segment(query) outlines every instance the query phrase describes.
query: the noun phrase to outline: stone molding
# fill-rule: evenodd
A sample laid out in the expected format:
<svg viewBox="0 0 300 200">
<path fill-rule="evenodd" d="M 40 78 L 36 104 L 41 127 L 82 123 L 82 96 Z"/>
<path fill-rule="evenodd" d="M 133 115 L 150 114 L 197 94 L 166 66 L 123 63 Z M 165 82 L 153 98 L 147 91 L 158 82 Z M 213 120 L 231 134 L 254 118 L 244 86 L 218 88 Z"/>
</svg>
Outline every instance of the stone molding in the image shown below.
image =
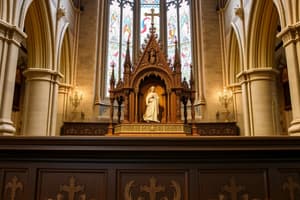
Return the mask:
<svg viewBox="0 0 300 200">
<path fill-rule="evenodd" d="M 258 68 L 256 69 L 252 69 L 244 71 L 238 74 L 237 77 L 240 81 L 240 84 L 242 84 L 246 82 L 258 81 L 263 80 L 267 80 L 274 81 L 279 73 L 279 71 L 275 69 L 271 68 Z"/>
<path fill-rule="evenodd" d="M 25 39 L 27 38 L 27 35 L 22 30 L 15 26 L 11 25 L 8 23 L 2 20 L 0 20 L 0 39 L 5 40 L 11 42 L 12 42 L 16 45 L 20 47 L 20 43 Z"/>
<path fill-rule="evenodd" d="M 34 68 L 30 68 L 25 71 L 24 72 L 24 76 L 26 77 L 26 81 L 44 81 L 56 83 L 58 84 L 59 82 L 59 78 L 63 77 L 62 76 L 61 74 L 55 71 L 48 69 Z"/>
<path fill-rule="evenodd" d="M 293 25 L 290 25 L 286 27 L 278 34 L 277 33 L 277 37 L 281 38 L 283 41 L 284 47 L 288 46 L 289 44 L 300 40 L 300 22 L 297 23 Z"/>
</svg>

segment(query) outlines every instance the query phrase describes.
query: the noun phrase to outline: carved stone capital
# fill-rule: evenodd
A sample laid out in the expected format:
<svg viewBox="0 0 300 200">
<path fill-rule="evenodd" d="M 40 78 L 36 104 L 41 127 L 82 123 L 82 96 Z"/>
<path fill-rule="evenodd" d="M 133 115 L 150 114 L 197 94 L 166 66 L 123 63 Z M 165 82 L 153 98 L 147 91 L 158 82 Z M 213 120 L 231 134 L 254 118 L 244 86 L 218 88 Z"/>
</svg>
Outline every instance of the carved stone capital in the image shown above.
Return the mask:
<svg viewBox="0 0 300 200">
<path fill-rule="evenodd" d="M 0 20 L 0 40 L 4 40 L 9 41 L 14 43 L 15 45 L 20 46 L 21 42 L 27 38 L 27 35 L 22 30 L 17 27 L 13 25 L 9 24 L 6 22 L 2 20 Z"/>
<path fill-rule="evenodd" d="M 30 68 L 25 71 L 24 70 L 24 75 L 27 79 L 27 81 L 46 81 L 51 82 L 58 83 L 58 81 L 62 76 L 61 74 L 55 71 L 48 69 L 34 68 Z"/>
<path fill-rule="evenodd" d="M 286 27 L 282 29 L 282 30 L 278 35 L 277 33 L 277 37 L 281 38 L 283 41 L 284 46 L 288 46 L 291 43 L 298 41 L 300 41 L 300 21 L 299 23 L 292 25 Z"/>
</svg>

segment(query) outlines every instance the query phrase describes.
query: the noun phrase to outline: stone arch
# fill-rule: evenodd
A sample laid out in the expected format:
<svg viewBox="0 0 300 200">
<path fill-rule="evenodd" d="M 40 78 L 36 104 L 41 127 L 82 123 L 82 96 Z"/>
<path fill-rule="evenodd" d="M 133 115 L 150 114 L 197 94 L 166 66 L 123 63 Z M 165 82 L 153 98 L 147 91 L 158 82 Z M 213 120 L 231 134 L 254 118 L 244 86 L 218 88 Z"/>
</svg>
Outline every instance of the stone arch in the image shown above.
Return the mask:
<svg viewBox="0 0 300 200">
<path fill-rule="evenodd" d="M 273 2 L 278 12 L 280 20 L 281 27 L 285 27 L 287 24 L 286 17 L 285 17 L 286 15 L 284 9 L 284 7 L 281 0 L 273 0 Z"/>
<path fill-rule="evenodd" d="M 37 68 L 48 69 L 52 70 L 54 65 L 54 61 L 53 36 L 52 25 L 50 17 L 49 10 L 46 5 L 45 1 L 33 1 L 30 5 L 27 12 L 24 25 L 24 29 L 27 34 L 28 64 L 29 68 Z"/>
<path fill-rule="evenodd" d="M 57 61 L 58 59 L 57 71 L 62 74 L 62 79 L 61 83 L 70 85 L 74 82 L 73 77 L 73 71 L 71 55 L 71 46 L 70 41 L 69 30 L 67 26 L 66 26 L 62 32 L 60 38 L 62 39 L 59 41 L 58 48 L 58 56 Z"/>
<path fill-rule="evenodd" d="M 243 54 L 241 40 L 240 36 L 239 36 L 235 26 L 232 23 L 232 27 L 230 31 L 229 42 L 228 55 L 227 62 L 228 70 L 227 77 L 228 83 L 226 84 L 230 85 L 234 84 L 238 82 L 237 78 L 238 72 L 239 74 L 242 70 L 243 62 Z"/>
<path fill-rule="evenodd" d="M 248 65 L 251 68 L 270 68 L 274 66 L 274 59 L 275 37 L 278 24 L 279 16 L 277 10 L 275 6 L 271 0 L 264 1 L 256 1 L 254 4 L 251 12 L 249 18 L 253 19 L 249 25 L 249 31 L 250 35 L 249 35 L 247 43 L 249 44 L 249 51 L 247 61 L 248 59 Z"/>
</svg>

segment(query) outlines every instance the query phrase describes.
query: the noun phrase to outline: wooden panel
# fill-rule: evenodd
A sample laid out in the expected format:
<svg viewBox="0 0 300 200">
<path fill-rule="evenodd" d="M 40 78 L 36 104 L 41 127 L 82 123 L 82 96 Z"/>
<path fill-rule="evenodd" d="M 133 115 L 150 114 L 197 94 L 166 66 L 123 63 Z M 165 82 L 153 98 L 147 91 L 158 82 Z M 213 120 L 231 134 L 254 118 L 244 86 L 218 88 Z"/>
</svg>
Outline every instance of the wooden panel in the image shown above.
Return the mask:
<svg viewBox="0 0 300 200">
<path fill-rule="evenodd" d="M 106 135 L 107 133 L 109 123 L 91 122 L 64 122 L 64 124 L 62 128 L 61 129 L 61 135 L 64 136 L 70 136 L 74 135 L 81 136 L 81 135 L 85 136 L 89 136 L 98 135 L 96 136 Z"/>
<path fill-rule="evenodd" d="M 107 183 L 107 176 L 105 171 L 87 170 L 67 170 L 69 169 L 61 170 L 47 169 L 43 169 L 39 171 L 38 192 L 38 199 L 54 199 L 72 199 L 70 200 L 80 199 L 85 200 L 106 199 Z"/>
<path fill-rule="evenodd" d="M 61 130 L 61 135 L 64 136 L 103 136 L 107 134 L 108 127 L 109 123 L 101 122 L 64 122 L 64 124 Z M 197 134 L 201 136 L 238 136 L 239 134 L 239 128 L 236 124 L 236 122 L 199 122 L 195 124 L 197 129 Z M 142 115 L 141 113 L 139 121 L 142 121 Z"/>
<path fill-rule="evenodd" d="M 196 123 L 197 131 L 198 134 L 202 136 L 238 136 L 239 134 L 239 128 L 236 124 L 236 122 L 199 122 L 201 123 Z"/>
<path fill-rule="evenodd" d="M 17 200 L 23 200 L 27 198 L 28 196 L 28 188 L 30 187 L 28 183 L 28 171 L 25 169 L 3 169 L 3 178 L 2 189 L 2 193 L 1 195 L 3 200 L 12 200 L 10 199 Z"/>
<path fill-rule="evenodd" d="M 279 169 L 278 171 L 280 174 L 280 181 L 279 185 L 280 189 L 278 190 L 278 194 L 279 198 L 284 199 L 295 200 L 299 200 L 300 198 L 300 169 L 296 169 L 290 168 L 292 169 Z"/>
<path fill-rule="evenodd" d="M 199 190 L 201 199 L 218 200 L 230 199 L 235 200 L 241 199 L 245 200 L 256 199 L 268 199 L 268 193 L 267 170 L 257 170 L 236 169 L 232 170 L 199 170 Z"/>
<path fill-rule="evenodd" d="M 152 200 L 161 199 L 188 200 L 188 175 L 187 171 L 173 170 L 145 170 L 137 169 L 135 170 L 120 170 L 118 173 L 118 199 L 122 200 L 143 199 Z"/>
<path fill-rule="evenodd" d="M 0 180 L 1 200 L 71 200 L 193 200 L 300 200 L 300 137 L 188 137 L 74 137 L 2 137 L 0 141 Z M 74 189 L 73 194 L 69 191 L 72 184 Z M 15 187 L 15 198 L 11 193 Z M 65 197 L 58 197 L 59 192 Z"/>
</svg>

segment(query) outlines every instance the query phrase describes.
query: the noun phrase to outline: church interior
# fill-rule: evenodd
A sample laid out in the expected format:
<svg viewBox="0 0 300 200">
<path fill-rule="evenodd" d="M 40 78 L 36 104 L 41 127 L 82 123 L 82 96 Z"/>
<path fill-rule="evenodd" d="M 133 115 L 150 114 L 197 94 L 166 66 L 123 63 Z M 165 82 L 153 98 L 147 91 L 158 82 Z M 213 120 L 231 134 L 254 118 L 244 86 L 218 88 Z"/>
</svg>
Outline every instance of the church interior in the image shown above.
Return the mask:
<svg viewBox="0 0 300 200">
<path fill-rule="evenodd" d="M 98 200 L 102 199 L 143 200 L 300 200 L 300 1 L 296 0 L 74 0 L 0 0 L 0 199 L 21 200 Z"/>
</svg>

